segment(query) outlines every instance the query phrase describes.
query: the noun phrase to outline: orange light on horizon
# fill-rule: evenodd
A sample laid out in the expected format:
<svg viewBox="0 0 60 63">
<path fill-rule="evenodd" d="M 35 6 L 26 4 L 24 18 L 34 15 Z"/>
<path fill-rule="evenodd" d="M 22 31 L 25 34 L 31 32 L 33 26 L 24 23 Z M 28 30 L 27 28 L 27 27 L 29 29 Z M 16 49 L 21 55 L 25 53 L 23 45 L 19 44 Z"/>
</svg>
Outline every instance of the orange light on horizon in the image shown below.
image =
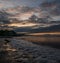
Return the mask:
<svg viewBox="0 0 60 63">
<path fill-rule="evenodd" d="M 11 26 L 22 27 L 27 27 L 28 25 L 28 27 L 32 26 L 36 26 L 38 24 L 32 23 L 21 23 L 23 24 L 18 23 L 16 24 L 15 22 L 14 24 L 10 24 L 7 26 Z"/>
</svg>

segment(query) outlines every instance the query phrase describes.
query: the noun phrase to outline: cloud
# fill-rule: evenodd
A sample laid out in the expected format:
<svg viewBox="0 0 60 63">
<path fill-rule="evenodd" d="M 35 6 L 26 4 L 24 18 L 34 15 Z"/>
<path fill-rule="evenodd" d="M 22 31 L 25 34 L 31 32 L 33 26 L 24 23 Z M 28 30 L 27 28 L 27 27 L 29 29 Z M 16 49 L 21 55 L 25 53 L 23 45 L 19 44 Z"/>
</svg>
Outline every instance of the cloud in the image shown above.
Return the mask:
<svg viewBox="0 0 60 63">
<path fill-rule="evenodd" d="M 34 14 L 40 18 L 45 18 L 46 16 L 56 16 L 56 15 L 60 15 L 60 5 L 59 2 L 55 2 L 56 0 L 48 0 L 49 2 L 47 2 L 47 0 L 46 1 L 45 0 L 39 0 L 37 1 L 37 0 L 4 0 L 5 2 L 4 2 L 4 6 L 6 3 L 5 3 L 7 1 L 7 3 L 9 3 L 11 4 L 14 3 L 14 6 L 16 1 L 16 4 L 18 3 L 19 5 L 17 6 L 17 5 L 15 7 L 9 7 L 5 11 L 13 16 L 10 16 L 11 18 L 16 18 L 20 20 L 20 19 L 28 19 L 32 15 Z M 43 2 L 43 3 L 40 5 L 40 7 L 31 7 L 27 5 L 27 6 L 23 6 L 24 2 L 28 4 L 31 4 L 31 2 L 35 3 L 34 5 L 37 5 L 37 3 L 36 2 L 38 2 L 40 3 Z M 22 2 L 23 3 L 22 5 L 20 4 Z M 19 5 L 21 5 L 20 7 Z M 59 0 L 56 1 L 59 1 Z M 11 2 L 13 2 L 11 3 Z M 7 4 L 8 5 L 8 4 Z M 38 4 L 39 5 L 39 4 Z"/>
<path fill-rule="evenodd" d="M 3 6 L 4 8 L 4 4 L 0 3 L 0 10 Z"/>
<path fill-rule="evenodd" d="M 2 9 L 3 8 L 13 7 L 15 4 L 9 0 L 0 0 L 0 4 L 4 4 L 3 5 Z"/>
<path fill-rule="evenodd" d="M 26 6 L 19 6 L 15 7 L 6 9 L 6 12 L 13 15 L 14 16 L 9 17 L 12 18 L 16 18 L 20 20 L 21 19 L 22 20 L 27 19 L 33 15 L 35 15 L 40 18 L 45 18 L 45 15 L 46 17 L 48 13 L 45 13 L 47 12 L 40 10 L 42 9 L 38 7 L 34 8 Z"/>
<path fill-rule="evenodd" d="M 55 14 L 55 16 L 58 15 L 56 16 L 60 15 L 60 0 L 52 0 L 48 1 L 50 2 L 46 1 L 41 4 L 41 7 L 42 11 L 45 11 L 49 13 L 49 14 L 54 16 Z"/>
</svg>

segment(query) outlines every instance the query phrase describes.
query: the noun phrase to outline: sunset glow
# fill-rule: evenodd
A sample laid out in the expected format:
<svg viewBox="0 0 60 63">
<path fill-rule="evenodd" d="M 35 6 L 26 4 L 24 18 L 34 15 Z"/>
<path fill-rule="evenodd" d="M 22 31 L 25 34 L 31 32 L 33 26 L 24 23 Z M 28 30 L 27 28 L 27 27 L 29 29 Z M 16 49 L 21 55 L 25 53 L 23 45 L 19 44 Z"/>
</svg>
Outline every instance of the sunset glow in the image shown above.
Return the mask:
<svg viewBox="0 0 60 63">
<path fill-rule="evenodd" d="M 11 24 L 7 26 L 11 26 L 22 27 L 26 27 L 29 26 L 27 27 L 35 26 L 38 24 L 30 23 L 23 24 L 17 23 L 18 24 L 14 23 L 16 24 Z"/>
<path fill-rule="evenodd" d="M 41 35 L 60 35 L 60 32 L 43 32 L 39 33 L 32 33 L 27 35 L 30 35 L 38 36 Z"/>
</svg>

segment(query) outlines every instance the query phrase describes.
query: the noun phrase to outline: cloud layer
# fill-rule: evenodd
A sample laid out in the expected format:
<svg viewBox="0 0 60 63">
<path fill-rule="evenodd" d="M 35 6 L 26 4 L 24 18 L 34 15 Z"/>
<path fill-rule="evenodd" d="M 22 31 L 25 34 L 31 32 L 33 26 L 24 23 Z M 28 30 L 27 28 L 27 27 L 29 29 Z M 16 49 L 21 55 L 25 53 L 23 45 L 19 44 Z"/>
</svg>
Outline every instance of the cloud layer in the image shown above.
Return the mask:
<svg viewBox="0 0 60 63">
<path fill-rule="evenodd" d="M 42 1 L 43 3 L 43 0 L 0 0 L 1 3 L 3 4 L 7 7 L 18 6 L 18 5 L 21 6 L 27 6 L 34 7 L 38 6 Z"/>
</svg>

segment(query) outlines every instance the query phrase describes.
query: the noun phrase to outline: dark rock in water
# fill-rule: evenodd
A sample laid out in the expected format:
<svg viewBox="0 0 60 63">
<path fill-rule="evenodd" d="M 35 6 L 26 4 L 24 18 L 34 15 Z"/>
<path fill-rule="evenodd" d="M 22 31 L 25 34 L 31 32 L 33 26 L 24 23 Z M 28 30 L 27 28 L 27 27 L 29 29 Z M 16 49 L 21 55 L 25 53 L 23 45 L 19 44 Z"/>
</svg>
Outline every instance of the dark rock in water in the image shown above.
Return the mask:
<svg viewBox="0 0 60 63">
<path fill-rule="evenodd" d="M 17 35 L 15 31 L 11 30 L 0 30 L 0 36 L 16 36 Z"/>
<path fill-rule="evenodd" d="M 0 51 L 0 59 L 5 57 L 6 56 L 8 52 L 6 51 L 2 51 L 4 50 Z"/>
<path fill-rule="evenodd" d="M 10 41 L 7 39 L 5 39 L 5 44 L 9 43 Z"/>
<path fill-rule="evenodd" d="M 8 51 L 6 51 L 2 50 L 1 52 L 0 50 L 0 63 L 6 63 L 7 61 L 7 59 Z"/>
</svg>

